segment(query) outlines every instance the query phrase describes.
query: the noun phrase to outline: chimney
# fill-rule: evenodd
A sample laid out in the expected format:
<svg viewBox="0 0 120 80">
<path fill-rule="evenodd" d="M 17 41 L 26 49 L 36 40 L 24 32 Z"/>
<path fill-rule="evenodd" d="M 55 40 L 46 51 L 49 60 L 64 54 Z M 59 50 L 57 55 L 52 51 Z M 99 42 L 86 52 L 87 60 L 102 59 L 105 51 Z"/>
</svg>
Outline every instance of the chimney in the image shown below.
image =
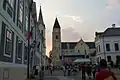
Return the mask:
<svg viewBox="0 0 120 80">
<path fill-rule="evenodd" d="M 112 24 L 112 28 L 115 28 L 115 24 Z"/>
</svg>

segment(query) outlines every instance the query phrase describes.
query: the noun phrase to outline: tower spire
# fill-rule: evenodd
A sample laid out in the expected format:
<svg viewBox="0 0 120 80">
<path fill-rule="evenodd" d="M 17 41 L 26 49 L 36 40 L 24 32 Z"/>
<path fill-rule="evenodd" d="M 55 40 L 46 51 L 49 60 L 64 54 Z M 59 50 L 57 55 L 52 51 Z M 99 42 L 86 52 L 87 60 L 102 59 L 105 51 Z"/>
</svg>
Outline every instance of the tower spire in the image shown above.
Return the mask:
<svg viewBox="0 0 120 80">
<path fill-rule="evenodd" d="M 44 24 L 42 13 L 42 10 L 40 5 L 39 17 L 38 21 L 39 23 Z"/>
<path fill-rule="evenodd" d="M 60 28 L 60 26 L 57 18 L 57 16 L 55 20 L 54 27 L 52 28 Z"/>
</svg>

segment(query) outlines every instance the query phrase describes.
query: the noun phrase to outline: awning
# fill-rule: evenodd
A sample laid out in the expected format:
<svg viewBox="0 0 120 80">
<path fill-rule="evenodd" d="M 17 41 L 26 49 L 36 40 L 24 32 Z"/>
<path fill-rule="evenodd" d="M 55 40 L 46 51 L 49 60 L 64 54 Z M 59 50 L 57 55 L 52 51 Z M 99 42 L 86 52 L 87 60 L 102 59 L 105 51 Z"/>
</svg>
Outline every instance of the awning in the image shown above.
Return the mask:
<svg viewBox="0 0 120 80">
<path fill-rule="evenodd" d="M 72 62 L 76 63 L 86 62 L 90 62 L 91 60 L 87 58 L 85 59 L 77 59 Z"/>
</svg>

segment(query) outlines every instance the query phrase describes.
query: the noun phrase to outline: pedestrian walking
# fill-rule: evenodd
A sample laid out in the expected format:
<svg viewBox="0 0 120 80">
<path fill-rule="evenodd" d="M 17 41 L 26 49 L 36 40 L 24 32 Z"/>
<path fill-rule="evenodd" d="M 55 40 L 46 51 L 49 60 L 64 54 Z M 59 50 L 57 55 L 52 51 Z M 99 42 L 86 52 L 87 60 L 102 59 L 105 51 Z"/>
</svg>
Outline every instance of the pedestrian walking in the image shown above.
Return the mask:
<svg viewBox="0 0 120 80">
<path fill-rule="evenodd" d="M 96 80 L 117 80 L 113 72 L 109 70 L 105 69 L 107 68 L 107 64 L 106 60 L 102 59 L 101 58 L 100 65 L 101 69 L 100 70 L 97 74 L 96 76 Z"/>
<path fill-rule="evenodd" d="M 49 68 L 50 73 L 52 76 L 53 70 L 53 66 L 50 65 Z"/>
<path fill-rule="evenodd" d="M 82 80 L 86 80 L 85 70 L 86 71 L 85 63 L 83 63 L 82 66 L 81 70 L 82 68 Z"/>
<path fill-rule="evenodd" d="M 68 76 L 72 75 L 71 74 L 71 66 L 69 64 L 68 72 Z"/>
<path fill-rule="evenodd" d="M 89 78 L 90 79 L 91 79 L 92 67 L 93 66 L 89 64 L 85 67 L 87 67 L 86 71 Z"/>
<path fill-rule="evenodd" d="M 66 70 L 65 66 L 62 66 L 62 70 L 64 74 L 65 77 L 66 75 Z"/>
<path fill-rule="evenodd" d="M 96 70 L 96 65 L 95 63 L 92 67 L 92 71 L 93 77 L 95 80 Z"/>
</svg>

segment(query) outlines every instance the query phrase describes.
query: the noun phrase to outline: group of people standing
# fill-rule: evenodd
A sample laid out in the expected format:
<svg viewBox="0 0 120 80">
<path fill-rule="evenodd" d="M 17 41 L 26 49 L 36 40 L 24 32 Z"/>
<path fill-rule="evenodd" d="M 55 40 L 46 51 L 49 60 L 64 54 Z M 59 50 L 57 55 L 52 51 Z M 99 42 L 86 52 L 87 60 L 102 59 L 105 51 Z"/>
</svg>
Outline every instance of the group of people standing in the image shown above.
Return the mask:
<svg viewBox="0 0 120 80">
<path fill-rule="evenodd" d="M 111 70 L 107 64 L 107 61 L 103 59 L 102 58 L 98 65 L 90 63 L 84 63 L 80 65 L 70 65 L 62 66 L 62 69 L 64 73 L 64 76 L 66 76 L 66 72 L 67 72 L 67 76 L 71 76 L 71 73 L 74 73 L 81 72 L 82 80 L 87 80 L 89 79 L 90 80 L 117 80 L 114 74 Z M 87 79 L 87 75 L 88 77 L 88 79 Z"/>
<path fill-rule="evenodd" d="M 93 64 L 89 64 L 83 63 L 81 66 L 82 78 L 83 79 L 85 80 L 86 78 L 86 74 L 89 78 L 90 80 L 93 75 L 93 78 L 95 78 L 96 70 L 96 64 L 91 65 Z"/>
<path fill-rule="evenodd" d="M 100 63 L 98 65 L 94 64 L 93 65 L 84 63 L 83 65 L 82 63 L 82 79 L 85 80 L 86 80 L 86 72 L 90 80 L 92 79 L 91 76 L 92 75 L 93 75 L 93 79 L 96 80 L 117 80 L 117 78 L 116 78 L 114 73 L 112 72 L 110 68 L 107 64 L 107 61 L 105 59 L 101 59 Z"/>
<path fill-rule="evenodd" d="M 88 75 L 89 80 L 117 80 L 117 77 L 116 79 L 115 75 L 108 66 L 107 63 L 108 62 L 104 59 L 101 59 L 101 60 L 97 66 L 97 64 L 87 63 L 83 63 L 79 65 L 69 65 L 71 64 L 62 66 L 62 71 L 64 72 L 64 76 L 69 76 L 79 73 L 77 72 L 81 72 L 81 75 L 78 76 L 82 76 L 82 80 L 88 80 L 87 77 Z M 53 66 L 49 66 L 49 69 L 52 76 L 52 73 L 54 70 Z"/>
</svg>

